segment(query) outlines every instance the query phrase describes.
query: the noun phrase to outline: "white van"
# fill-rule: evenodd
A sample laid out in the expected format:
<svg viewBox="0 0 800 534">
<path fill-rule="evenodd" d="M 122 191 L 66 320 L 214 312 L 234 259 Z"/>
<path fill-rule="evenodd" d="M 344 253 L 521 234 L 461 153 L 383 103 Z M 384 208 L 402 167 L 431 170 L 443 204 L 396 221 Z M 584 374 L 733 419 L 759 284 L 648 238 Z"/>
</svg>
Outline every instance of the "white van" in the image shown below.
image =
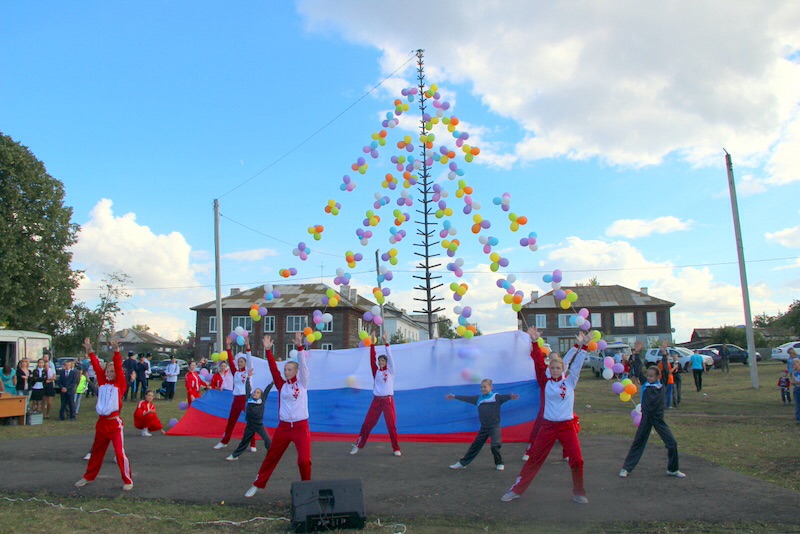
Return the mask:
<svg viewBox="0 0 800 534">
<path fill-rule="evenodd" d="M 14 368 L 20 360 L 27 358 L 31 363 L 31 368 L 34 368 L 38 359 L 42 358 L 45 353 L 50 354 L 52 361 L 52 339 L 50 335 L 37 332 L 13 330 L 0 329 L 0 367 L 4 366 L 7 362 Z"/>
</svg>

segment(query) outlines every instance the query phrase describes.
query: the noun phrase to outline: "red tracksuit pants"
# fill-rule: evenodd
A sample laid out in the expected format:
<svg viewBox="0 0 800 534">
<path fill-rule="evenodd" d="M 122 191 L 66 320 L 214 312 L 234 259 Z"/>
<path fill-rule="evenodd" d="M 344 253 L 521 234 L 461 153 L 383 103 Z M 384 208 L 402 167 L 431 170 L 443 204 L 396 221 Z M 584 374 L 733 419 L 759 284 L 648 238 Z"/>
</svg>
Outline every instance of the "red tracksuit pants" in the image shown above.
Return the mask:
<svg viewBox="0 0 800 534">
<path fill-rule="evenodd" d="M 530 452 L 544 420 L 542 411 L 541 410 L 533 426 L 531 434 L 529 438 L 527 447 L 526 448 L 526 454 L 530 456 Z M 576 426 L 576 433 L 579 429 L 578 417 L 575 413 L 573 421 Z M 562 457 L 566 459 L 568 456 L 565 449 L 562 448 Z"/>
<path fill-rule="evenodd" d="M 306 481 L 311 479 L 311 437 L 308 419 L 292 423 L 281 421 L 276 429 L 272 439 L 272 443 L 262 464 L 253 485 L 261 489 L 265 488 L 271 476 L 290 443 L 294 442 L 298 456 L 298 464 L 301 480 Z"/>
<path fill-rule="evenodd" d="M 367 413 L 358 438 L 357 445 L 360 449 L 365 446 L 371 432 L 379 420 L 381 414 L 383 414 L 385 422 L 394 452 L 400 450 L 396 427 L 396 414 L 393 400 L 393 396 L 374 396 L 373 400 Z"/>
<path fill-rule="evenodd" d="M 96 424 L 95 438 L 92 446 L 90 459 L 83 478 L 89 481 L 95 480 L 101 468 L 109 444 L 113 445 L 116 457 L 116 462 L 119 467 L 122 479 L 124 484 L 132 484 L 132 475 L 129 462 L 124 450 L 123 423 L 119 416 L 100 416 Z"/>
<path fill-rule="evenodd" d="M 584 463 L 575 425 L 573 420 L 558 422 L 542 420 L 541 427 L 530 450 L 530 457 L 523 467 L 515 483 L 510 490 L 517 494 L 521 494 L 525 492 L 544 463 L 556 440 L 560 442 L 564 450 L 564 455 L 569 457 L 569 465 L 572 471 L 573 487 L 573 494 L 585 496 L 586 492 L 584 488 L 583 471 Z"/>
<path fill-rule="evenodd" d="M 247 395 L 234 395 L 224 435 L 220 441 L 224 444 L 229 443 L 232 437 L 233 431 L 240 415 L 246 409 Z M 252 438 L 250 446 L 255 448 L 256 442 L 255 437 Z"/>
<path fill-rule="evenodd" d="M 158 417 L 157 414 L 149 414 L 141 416 L 134 416 L 134 427 L 141 430 L 146 429 L 149 431 L 158 431 L 162 430 L 163 426 Z"/>
</svg>

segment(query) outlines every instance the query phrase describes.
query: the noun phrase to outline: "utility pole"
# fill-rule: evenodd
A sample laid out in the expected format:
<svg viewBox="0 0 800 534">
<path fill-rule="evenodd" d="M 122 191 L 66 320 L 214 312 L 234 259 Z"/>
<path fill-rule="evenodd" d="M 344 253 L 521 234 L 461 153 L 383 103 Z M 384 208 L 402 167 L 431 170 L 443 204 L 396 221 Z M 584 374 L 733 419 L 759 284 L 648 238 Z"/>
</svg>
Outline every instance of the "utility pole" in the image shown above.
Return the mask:
<svg viewBox="0 0 800 534">
<path fill-rule="evenodd" d="M 216 319 L 217 333 L 216 348 L 215 352 L 220 352 L 224 349 L 223 337 L 223 323 L 221 285 L 221 262 L 220 239 L 220 222 L 219 199 L 214 199 L 214 225 L 215 247 L 215 262 L 216 306 Z"/>
<path fill-rule="evenodd" d="M 431 242 L 437 223 L 429 219 L 433 213 L 430 205 L 433 201 L 431 200 L 432 188 L 429 164 L 426 145 L 424 141 L 420 145 L 421 151 L 422 165 L 418 173 L 419 180 L 418 190 L 421 196 L 422 209 L 415 210 L 422 215 L 422 221 L 414 221 L 418 226 L 417 235 L 421 237 L 421 241 L 413 246 L 421 247 L 423 251 L 413 253 L 423 259 L 418 263 L 417 268 L 424 270 L 424 275 L 413 275 L 414 278 L 421 280 L 420 284 L 413 289 L 425 292 L 425 298 L 413 298 L 425 304 L 422 309 L 416 311 L 427 315 L 427 323 L 429 339 L 434 339 L 434 328 L 436 323 L 433 319 L 434 314 L 445 309 L 441 307 L 433 307 L 434 301 L 442 301 L 443 297 L 436 297 L 433 292 L 440 287 L 441 283 L 434 284 L 433 280 L 440 279 L 442 275 L 432 275 L 430 271 L 442 264 L 431 264 L 431 259 L 440 254 L 431 252 L 431 247 L 437 245 L 439 241 Z M 417 71 L 418 79 L 420 119 L 420 135 L 427 135 L 425 115 L 426 104 L 423 50 L 419 49 L 416 53 L 417 57 Z"/>
<path fill-rule="evenodd" d="M 377 288 L 381 289 L 380 273 L 379 258 L 379 249 L 376 249 L 375 254 L 376 270 L 376 274 Z M 378 339 L 381 339 L 383 332 L 385 319 L 384 310 L 384 304 L 380 304 L 381 317 L 384 321 L 379 326 Z"/>
<path fill-rule="evenodd" d="M 738 204 L 735 186 L 731 155 L 724 148 L 728 182 L 730 193 L 734 227 L 738 258 L 741 285 L 744 308 L 748 357 L 750 369 L 751 384 L 754 389 L 759 388 L 759 384 L 754 336 L 749 294 L 746 272 L 743 244 L 740 225 Z"/>
</svg>

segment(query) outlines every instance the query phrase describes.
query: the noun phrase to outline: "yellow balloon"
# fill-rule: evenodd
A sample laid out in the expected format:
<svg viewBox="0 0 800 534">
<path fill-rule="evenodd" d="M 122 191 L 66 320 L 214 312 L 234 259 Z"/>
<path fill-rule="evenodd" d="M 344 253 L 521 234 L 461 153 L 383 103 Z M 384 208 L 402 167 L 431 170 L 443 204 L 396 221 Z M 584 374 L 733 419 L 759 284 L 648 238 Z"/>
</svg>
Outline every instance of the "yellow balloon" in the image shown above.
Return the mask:
<svg viewBox="0 0 800 534">
<path fill-rule="evenodd" d="M 627 402 L 631 400 L 631 395 L 629 394 L 630 393 L 624 392 L 620 394 L 619 397 L 622 402 Z"/>
</svg>

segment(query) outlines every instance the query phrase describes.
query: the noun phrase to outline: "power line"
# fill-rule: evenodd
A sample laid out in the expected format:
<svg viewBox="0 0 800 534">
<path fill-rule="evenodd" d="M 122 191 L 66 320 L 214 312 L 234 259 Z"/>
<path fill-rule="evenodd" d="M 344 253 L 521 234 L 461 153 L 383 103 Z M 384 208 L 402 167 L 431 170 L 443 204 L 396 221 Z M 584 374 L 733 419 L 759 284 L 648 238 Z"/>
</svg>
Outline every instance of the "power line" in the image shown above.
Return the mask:
<svg viewBox="0 0 800 534">
<path fill-rule="evenodd" d="M 265 233 L 244 224 L 238 221 L 234 220 L 228 217 L 223 214 L 219 215 L 231 222 L 251 231 L 258 234 L 278 242 L 294 247 L 295 244 Z M 333 254 L 321 251 L 314 249 L 314 253 L 339 258 L 343 256 L 338 254 Z"/>
<path fill-rule="evenodd" d="M 735 265 L 737 261 L 720 262 L 647 267 L 592 269 L 579 269 L 563 271 L 565 274 L 572 273 L 619 272 L 642 270 L 655 270 L 697 267 Z M 127 290 L 132 291 L 165 290 L 196 289 L 214 287 L 214 284 L 204 284 L 202 285 L 151 287 L 128 287 Z M 222 284 L 226 287 L 245 286 L 257 286 L 268 282 L 273 283 L 286 282 L 290 279 L 282 279 L 252 282 L 241 282 Z M 773 262 L 800 259 L 800 256 L 791 257 L 772 258 L 749 260 L 745 263 L 754 263 Z M 537 270 L 535 271 L 515 271 L 514 274 L 548 274 L 553 270 Z M 502 273 L 479 271 L 462 271 L 465 273 L 491 276 L 502 275 Z M 309 276 L 307 277 L 293 277 L 292 281 L 318 280 L 319 276 Z M 419 271 L 412 269 L 391 269 L 396 273 L 410 273 Z M 103 291 L 103 288 L 76 288 L 75 291 Z M 361 271 L 355 271 L 351 274 L 360 274 L 375 273 L 368 269 Z M 323 277 L 334 277 L 331 273 Z"/>
<path fill-rule="evenodd" d="M 222 195 L 217 198 L 221 199 L 237 190 L 268 170 L 293 153 L 316 136 L 373 92 L 381 86 L 416 57 L 412 51 L 412 54 L 405 62 L 375 85 L 347 107 L 299 143 L 265 167 L 241 183 Z"/>
</svg>

